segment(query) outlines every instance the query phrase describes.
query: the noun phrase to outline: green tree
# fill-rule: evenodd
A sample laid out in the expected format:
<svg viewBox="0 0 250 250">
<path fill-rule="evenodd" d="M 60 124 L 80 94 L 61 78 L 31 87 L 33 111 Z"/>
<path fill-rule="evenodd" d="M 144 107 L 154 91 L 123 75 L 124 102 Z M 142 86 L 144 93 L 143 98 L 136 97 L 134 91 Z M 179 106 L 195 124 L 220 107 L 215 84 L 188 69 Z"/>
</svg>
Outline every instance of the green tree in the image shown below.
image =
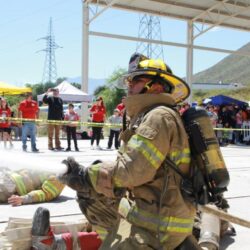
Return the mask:
<svg viewBox="0 0 250 250">
<path fill-rule="evenodd" d="M 24 95 L 17 95 L 13 96 L 7 96 L 5 97 L 7 101 L 8 105 L 11 109 L 12 112 L 14 112 L 14 115 L 17 116 L 18 108 L 20 102 L 25 99 Z"/>
<path fill-rule="evenodd" d="M 101 96 L 101 93 L 105 91 L 108 87 L 105 83 L 104 85 L 100 86 L 97 87 L 94 92 L 94 96 L 97 98 L 100 94 Z"/>
<path fill-rule="evenodd" d="M 67 77 L 61 77 L 57 79 L 55 83 L 49 82 L 44 83 L 28 84 L 25 85 L 26 87 L 30 87 L 32 90 L 33 99 L 36 100 L 37 100 L 37 95 L 43 94 L 45 92 L 50 88 L 54 88 L 55 87 L 63 81 L 67 79 Z"/>
<path fill-rule="evenodd" d="M 70 84 L 77 88 L 80 89 L 81 89 L 81 84 L 73 82 L 73 83 Z"/>
<path fill-rule="evenodd" d="M 57 79 L 55 83 L 55 85 L 58 85 L 67 79 L 67 77 L 61 77 Z"/>
</svg>

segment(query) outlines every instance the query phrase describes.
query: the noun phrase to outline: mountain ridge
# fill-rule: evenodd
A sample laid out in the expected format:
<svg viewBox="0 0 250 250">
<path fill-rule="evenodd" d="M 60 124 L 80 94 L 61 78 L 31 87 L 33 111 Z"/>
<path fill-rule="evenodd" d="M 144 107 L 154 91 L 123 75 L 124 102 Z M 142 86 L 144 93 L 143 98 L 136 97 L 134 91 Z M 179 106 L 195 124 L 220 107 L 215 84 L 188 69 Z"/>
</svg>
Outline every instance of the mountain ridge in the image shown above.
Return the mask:
<svg viewBox="0 0 250 250">
<path fill-rule="evenodd" d="M 230 54 L 220 61 L 214 65 L 207 69 L 197 73 L 193 77 L 193 82 L 196 83 L 220 83 L 218 82 L 225 83 L 241 83 L 246 85 L 250 85 L 250 69 L 249 71 L 250 63 L 250 56 L 245 56 Z M 237 51 L 250 53 L 250 42 L 249 42 L 237 50 Z"/>
</svg>

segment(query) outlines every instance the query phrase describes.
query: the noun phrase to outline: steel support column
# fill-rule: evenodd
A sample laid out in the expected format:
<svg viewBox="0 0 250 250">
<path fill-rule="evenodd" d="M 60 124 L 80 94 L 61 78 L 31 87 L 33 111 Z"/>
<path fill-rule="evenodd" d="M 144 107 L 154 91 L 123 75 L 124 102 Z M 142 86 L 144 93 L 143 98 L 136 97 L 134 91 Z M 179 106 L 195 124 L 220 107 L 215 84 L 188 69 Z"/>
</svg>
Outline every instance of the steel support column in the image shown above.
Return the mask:
<svg viewBox="0 0 250 250">
<path fill-rule="evenodd" d="M 193 23 L 192 21 L 188 21 L 187 24 L 187 46 L 188 44 L 187 53 L 187 57 L 186 74 L 186 79 L 191 91 L 190 95 L 188 99 L 188 101 L 191 105 L 192 101 L 192 89 L 193 71 L 193 40 L 194 42 L 193 33 Z"/>
<path fill-rule="evenodd" d="M 88 91 L 88 72 L 89 54 L 89 8 L 88 3 L 83 3 L 83 17 L 82 42 L 82 90 L 87 93 Z"/>
<path fill-rule="evenodd" d="M 83 2 L 83 9 L 82 16 L 83 14 L 82 42 L 82 81 L 81 88 L 84 92 L 88 93 L 88 78 L 89 62 L 89 3 L 85 2 Z M 87 121 L 88 116 L 87 111 L 88 108 L 86 103 L 82 103 L 81 114 L 81 121 Z"/>
</svg>

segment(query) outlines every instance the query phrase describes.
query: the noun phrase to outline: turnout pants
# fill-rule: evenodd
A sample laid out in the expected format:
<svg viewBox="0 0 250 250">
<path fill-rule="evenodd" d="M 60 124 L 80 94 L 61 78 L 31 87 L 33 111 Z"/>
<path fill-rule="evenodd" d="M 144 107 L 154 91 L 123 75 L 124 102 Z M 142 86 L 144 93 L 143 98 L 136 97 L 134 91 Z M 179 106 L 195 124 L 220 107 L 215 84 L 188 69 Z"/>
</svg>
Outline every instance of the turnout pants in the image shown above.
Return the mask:
<svg viewBox="0 0 250 250">
<path fill-rule="evenodd" d="M 78 202 L 81 210 L 87 219 L 100 236 L 103 241 L 102 245 L 100 246 L 100 250 L 137 250 L 141 249 L 146 250 L 174 250 L 176 245 L 176 239 L 169 240 L 166 242 L 161 243 L 156 232 L 150 231 L 138 226 L 132 225 L 120 216 L 119 212 L 122 214 L 119 208 L 120 200 L 116 199 L 108 198 L 103 195 L 96 193 L 94 189 L 90 188 L 89 192 L 77 192 Z M 202 249 L 197 246 L 197 242 L 198 241 L 194 240 L 194 245 L 190 248 L 183 248 L 186 244 L 185 239 L 183 241 L 184 246 L 177 250 L 186 250 L 193 249 L 191 250 Z M 124 206 L 120 206 L 121 208 Z"/>
</svg>

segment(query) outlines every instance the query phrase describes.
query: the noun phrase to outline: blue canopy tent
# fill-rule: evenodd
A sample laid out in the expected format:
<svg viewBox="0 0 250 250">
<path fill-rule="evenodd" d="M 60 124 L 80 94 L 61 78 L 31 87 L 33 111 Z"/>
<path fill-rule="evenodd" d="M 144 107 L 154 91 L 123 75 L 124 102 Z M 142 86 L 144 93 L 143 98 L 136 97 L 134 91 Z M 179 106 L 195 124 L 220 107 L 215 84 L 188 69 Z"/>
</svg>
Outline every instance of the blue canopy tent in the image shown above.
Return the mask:
<svg viewBox="0 0 250 250">
<path fill-rule="evenodd" d="M 240 107 L 248 106 L 248 103 L 246 102 L 235 99 L 228 96 L 220 95 L 216 95 L 218 96 L 209 97 L 210 100 L 211 98 L 211 102 L 209 102 L 213 105 L 230 105 L 230 104 L 239 106 Z"/>
</svg>

